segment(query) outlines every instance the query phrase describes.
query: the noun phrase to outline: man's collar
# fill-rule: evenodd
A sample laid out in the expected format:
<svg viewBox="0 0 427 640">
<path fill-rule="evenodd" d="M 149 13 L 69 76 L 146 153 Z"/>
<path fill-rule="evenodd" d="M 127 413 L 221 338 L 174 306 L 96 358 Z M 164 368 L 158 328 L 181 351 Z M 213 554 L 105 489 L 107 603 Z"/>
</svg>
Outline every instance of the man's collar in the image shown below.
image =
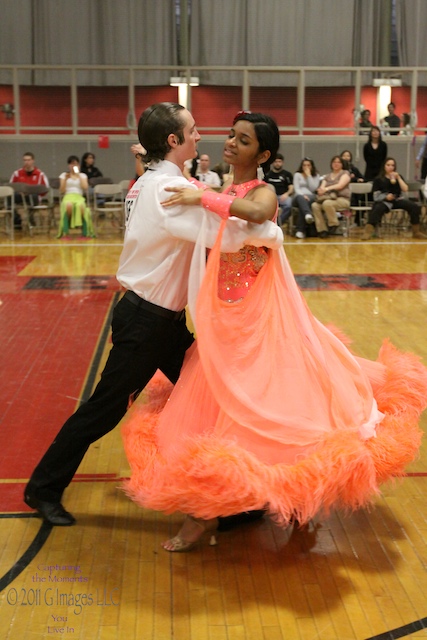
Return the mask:
<svg viewBox="0 0 427 640">
<path fill-rule="evenodd" d="M 182 172 L 180 168 L 173 162 L 166 159 L 161 161 L 156 162 L 152 162 L 149 167 L 150 170 L 162 173 L 166 173 L 170 175 L 182 176 Z"/>
</svg>

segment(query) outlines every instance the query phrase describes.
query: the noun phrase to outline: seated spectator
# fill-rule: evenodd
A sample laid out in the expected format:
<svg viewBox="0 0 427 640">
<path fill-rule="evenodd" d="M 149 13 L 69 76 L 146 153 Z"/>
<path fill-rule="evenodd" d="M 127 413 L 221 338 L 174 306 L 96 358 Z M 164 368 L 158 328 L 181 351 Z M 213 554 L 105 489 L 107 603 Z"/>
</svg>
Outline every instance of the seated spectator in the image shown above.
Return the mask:
<svg viewBox="0 0 427 640">
<path fill-rule="evenodd" d="M 12 183 L 24 183 L 30 185 L 45 185 L 49 188 L 49 181 L 45 174 L 35 166 L 35 155 L 31 152 L 26 152 L 23 156 L 23 164 L 22 168 L 16 170 L 12 175 L 9 182 Z M 31 206 L 36 206 L 39 201 L 39 196 L 35 195 L 26 195 L 26 202 Z M 21 218 L 18 212 L 15 210 L 14 226 L 17 228 L 21 228 L 22 224 Z M 17 193 L 15 195 L 15 204 L 19 205 L 23 203 L 21 194 Z"/>
<path fill-rule="evenodd" d="M 88 189 L 91 199 L 93 195 L 93 188 L 89 182 L 91 178 L 99 178 L 104 176 L 99 169 L 94 165 L 95 159 L 95 155 L 90 152 L 85 152 L 82 157 L 80 169 L 81 173 L 87 174 L 89 185 Z M 104 198 L 98 196 L 96 203 L 97 206 L 103 206 L 104 202 Z"/>
<path fill-rule="evenodd" d="M 221 180 L 218 174 L 214 171 L 210 170 L 210 159 L 208 154 L 201 154 L 199 160 L 199 162 L 195 178 L 200 182 L 207 185 L 211 188 L 216 189 L 220 189 L 221 185 Z"/>
<path fill-rule="evenodd" d="M 343 162 L 340 156 L 337 155 L 332 158 L 330 165 L 332 171 L 324 177 L 319 188 L 318 187 L 316 201 L 311 206 L 317 231 L 320 237 L 324 238 L 337 232 L 339 225 L 337 213 L 349 207 L 350 205 L 350 191 L 349 187 L 350 179 L 350 173 L 343 168 Z"/>
<path fill-rule="evenodd" d="M 265 182 L 272 185 L 275 189 L 278 201 L 279 211 L 278 221 L 279 225 L 283 225 L 291 215 L 293 189 L 293 177 L 291 173 L 283 168 L 284 160 L 284 156 L 278 152 L 275 159 L 271 165 L 270 170 L 264 178 Z"/>
<path fill-rule="evenodd" d="M 388 129 L 400 129 L 400 118 L 395 113 L 395 104 L 392 102 L 390 102 L 387 107 L 389 115 L 383 118 L 381 122 Z M 400 131 L 386 131 L 390 135 L 398 135 Z"/>
<path fill-rule="evenodd" d="M 343 161 L 343 168 L 350 172 L 351 183 L 361 183 L 365 182 L 364 178 L 362 174 L 358 168 L 353 164 L 352 154 L 349 150 L 345 150 L 339 155 Z M 351 194 L 351 206 L 358 206 L 364 204 L 364 200 L 356 194 Z M 360 213 L 361 212 L 357 211 L 355 217 L 355 224 L 360 227 Z"/>
<path fill-rule="evenodd" d="M 293 202 L 293 206 L 298 208 L 298 214 L 296 226 L 296 237 L 303 240 L 307 234 L 307 230 L 313 226 L 314 218 L 311 211 L 311 204 L 316 200 L 317 192 L 320 182 L 320 176 L 313 161 L 309 158 L 305 157 L 302 161 L 298 169 L 293 178 L 294 193 Z M 309 228 L 307 225 L 311 225 Z"/>
<path fill-rule="evenodd" d="M 363 175 L 357 167 L 353 163 L 352 153 L 348 150 L 341 151 L 340 157 L 343 161 L 343 168 L 349 171 L 350 175 L 350 182 L 355 183 L 357 182 L 362 183 L 365 181 Z"/>
<path fill-rule="evenodd" d="M 87 175 L 88 179 L 93 178 L 103 177 L 103 175 L 99 169 L 94 165 L 95 159 L 95 154 L 87 152 L 82 155 L 80 170 L 82 174 L 83 173 Z"/>
<path fill-rule="evenodd" d="M 60 220 L 58 238 L 63 237 L 68 240 L 69 229 L 82 228 L 82 238 L 95 237 L 91 213 L 84 197 L 84 193 L 88 188 L 88 179 L 86 174 L 80 172 L 79 161 L 78 157 L 72 155 L 67 159 L 68 167 L 68 172 L 64 172 L 59 176 L 60 180 L 60 190 L 61 194 L 65 194 L 61 200 L 60 213 Z"/>
<path fill-rule="evenodd" d="M 412 226 L 413 238 L 426 240 L 427 236 L 420 231 L 420 219 L 421 209 L 418 204 L 402 197 L 402 193 L 408 192 L 408 186 L 402 176 L 396 171 L 397 167 L 396 162 L 394 158 L 388 157 L 385 161 L 384 165 L 379 175 L 374 181 L 373 186 L 374 204 L 369 214 L 368 222 L 365 227 L 361 240 L 369 240 L 374 234 L 376 226 L 380 225 L 382 216 L 393 209 L 402 209 L 408 212 Z"/>
</svg>

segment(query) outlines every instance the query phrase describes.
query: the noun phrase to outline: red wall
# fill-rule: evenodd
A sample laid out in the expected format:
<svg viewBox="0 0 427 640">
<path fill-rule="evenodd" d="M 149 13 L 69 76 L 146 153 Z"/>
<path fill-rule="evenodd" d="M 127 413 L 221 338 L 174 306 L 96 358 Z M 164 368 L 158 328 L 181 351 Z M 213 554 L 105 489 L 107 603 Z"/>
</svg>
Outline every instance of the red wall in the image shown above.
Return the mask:
<svg viewBox="0 0 427 640">
<path fill-rule="evenodd" d="M 71 133 L 71 96 L 69 87 L 32 87 L 22 86 L 20 90 L 21 124 L 30 128 L 26 133 L 44 133 L 36 127 L 50 125 L 64 128 L 57 130 L 46 130 L 46 133 Z M 90 127 L 85 131 L 79 129 L 79 133 L 104 133 L 107 127 L 126 127 L 128 108 L 128 87 L 78 87 L 78 113 L 79 127 Z M 334 133 L 327 127 L 353 128 L 354 87 L 307 87 L 305 95 L 305 127 L 325 127 L 321 133 Z M 200 86 L 192 90 L 192 111 L 198 125 L 206 133 L 216 133 L 208 127 L 218 127 L 224 130 L 228 129 L 236 113 L 242 108 L 242 87 Z M 282 87 L 268 88 L 252 87 L 250 93 L 251 110 L 267 112 L 276 119 L 280 127 L 296 127 L 297 109 L 297 88 Z M 135 89 L 136 118 L 138 119 L 143 110 L 152 103 L 160 101 L 178 101 L 178 91 L 176 87 L 162 86 L 158 87 L 139 87 Z M 392 99 L 395 103 L 398 115 L 410 111 L 410 87 L 400 87 L 392 89 Z M 371 112 L 371 121 L 376 123 L 376 102 L 377 90 L 371 86 L 362 88 L 361 101 Z M 427 87 L 418 87 L 418 123 L 421 128 L 427 127 Z M 13 92 L 11 86 L 0 85 L 0 104 L 13 103 Z M 7 120 L 4 113 L 0 111 L 0 126 L 14 127 L 14 120 Z M 14 128 L 7 130 L 1 130 L 0 134 L 14 132 Z M 115 133 L 128 133 L 126 129 Z M 304 133 L 315 133 L 308 130 Z"/>
</svg>

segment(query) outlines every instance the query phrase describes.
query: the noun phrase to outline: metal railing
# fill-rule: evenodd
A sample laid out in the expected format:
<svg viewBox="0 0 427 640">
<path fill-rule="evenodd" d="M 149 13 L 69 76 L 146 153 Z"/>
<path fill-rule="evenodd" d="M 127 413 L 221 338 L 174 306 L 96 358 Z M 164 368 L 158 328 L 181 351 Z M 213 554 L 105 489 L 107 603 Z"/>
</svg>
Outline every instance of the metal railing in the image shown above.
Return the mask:
<svg viewBox="0 0 427 640">
<path fill-rule="evenodd" d="M 90 85 L 78 81 L 81 72 L 121 72 L 123 76 L 120 86 L 127 86 L 127 104 L 123 106 L 126 113 L 125 121 L 122 126 L 103 125 L 98 128 L 100 132 L 126 135 L 134 134 L 136 129 L 135 92 L 144 85 L 141 79 L 150 72 L 168 72 L 167 76 L 180 76 L 188 82 L 187 105 L 191 110 L 192 94 L 199 89 L 189 85 L 189 79 L 195 76 L 200 78 L 200 85 L 204 84 L 203 79 L 216 73 L 240 75 L 241 105 L 242 110 L 251 110 L 251 92 L 263 86 L 260 77 L 268 78 L 268 82 L 264 88 L 267 95 L 276 88 L 286 86 L 293 91 L 293 98 L 296 105 L 296 118 L 294 123 L 278 122 L 281 133 L 298 136 L 323 133 L 330 135 L 339 134 L 357 135 L 359 131 L 359 120 L 363 89 L 372 85 L 372 78 L 401 78 L 403 86 L 407 86 L 410 96 L 410 133 L 418 132 L 417 113 L 419 79 L 427 79 L 427 67 L 414 68 L 404 67 L 289 67 L 275 66 L 263 67 L 217 66 L 183 67 L 154 65 L 150 66 L 62 65 L 0 65 L 0 77 L 10 76 L 10 82 L 2 82 L 2 95 L 10 95 L 12 100 L 0 106 L 2 110 L 12 122 L 0 125 L 0 136 L 32 137 L 49 132 L 66 136 L 84 136 L 97 130 L 97 125 L 86 126 L 79 122 L 79 90 Z M 71 121 L 53 125 L 47 123 L 40 125 L 23 124 L 24 109 L 21 102 L 21 91 L 23 87 L 47 86 L 34 83 L 38 72 L 58 72 L 63 75 L 60 84 L 69 88 Z M 306 124 L 306 91 L 314 86 L 351 87 L 354 93 L 353 119 L 347 127 L 337 127 L 332 125 L 311 127 Z M 226 126 L 214 126 L 204 127 L 214 135 L 223 133 Z M 344 83 L 329 85 L 334 74 L 346 75 Z M 257 84 L 250 80 L 254 73 L 258 77 Z M 24 74 L 31 74 L 31 81 L 24 80 Z M 329 80 L 322 85 L 322 76 Z M 277 76 L 277 85 L 270 82 Z"/>
</svg>

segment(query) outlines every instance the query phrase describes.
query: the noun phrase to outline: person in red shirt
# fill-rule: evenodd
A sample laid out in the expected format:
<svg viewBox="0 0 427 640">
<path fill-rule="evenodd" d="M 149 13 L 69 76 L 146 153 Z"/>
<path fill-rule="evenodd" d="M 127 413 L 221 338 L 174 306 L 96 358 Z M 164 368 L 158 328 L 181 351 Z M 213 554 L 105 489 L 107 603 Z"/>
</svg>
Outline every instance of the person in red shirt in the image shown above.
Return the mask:
<svg viewBox="0 0 427 640">
<path fill-rule="evenodd" d="M 15 171 L 12 175 L 9 182 L 12 183 L 23 183 L 31 185 L 44 185 L 49 188 L 49 182 L 44 172 L 43 172 L 35 166 L 35 158 L 33 152 L 26 152 L 23 156 L 23 167 Z M 35 196 L 28 195 L 27 200 L 28 204 L 35 206 L 38 202 L 39 196 L 33 195 Z M 15 211 L 15 227 L 21 227 L 21 219 L 18 213 Z M 22 204 L 22 195 L 16 192 L 15 197 L 15 204 Z"/>
</svg>

